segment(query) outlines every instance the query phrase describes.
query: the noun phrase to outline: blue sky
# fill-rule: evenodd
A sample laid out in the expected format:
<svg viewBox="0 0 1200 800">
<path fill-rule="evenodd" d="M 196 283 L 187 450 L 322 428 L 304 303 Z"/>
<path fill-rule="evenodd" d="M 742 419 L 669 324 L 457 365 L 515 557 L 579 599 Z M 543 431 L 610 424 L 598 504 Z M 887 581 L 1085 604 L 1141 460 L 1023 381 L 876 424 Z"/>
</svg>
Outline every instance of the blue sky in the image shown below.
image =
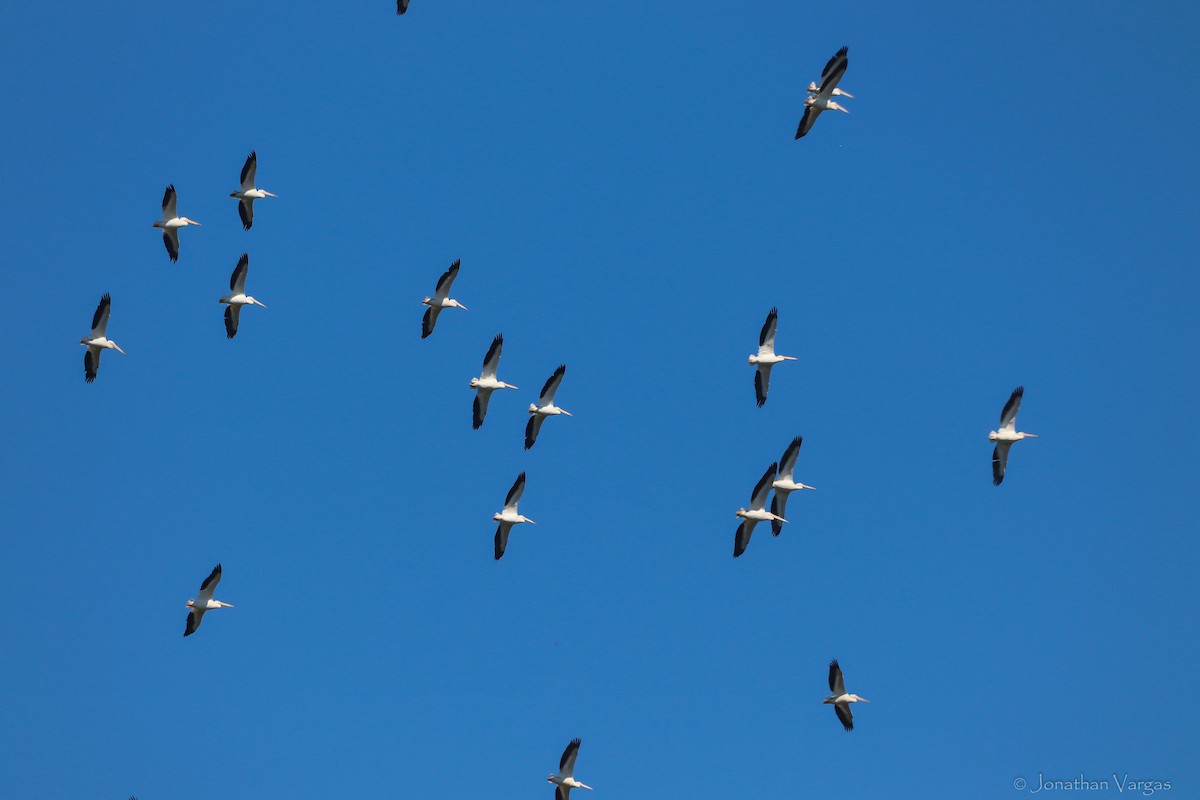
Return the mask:
<svg viewBox="0 0 1200 800">
<path fill-rule="evenodd" d="M 5 288 L 3 426 L 0 786 L 20 798 L 543 797 L 565 742 L 583 737 L 577 775 L 604 797 L 1019 797 L 1012 780 L 1129 777 L 1172 781 L 1171 798 L 1195 793 L 1196 547 L 1194 415 L 1197 392 L 1196 7 L 1185 3 L 997 5 L 854 3 L 812 8 L 792 3 L 493 4 L 416 0 L 401 20 L 390 3 L 312 4 L 9 4 L 0 13 Z M 736 517 L 759 476 L 797 433 L 806 437 L 796 477 L 819 488 L 791 501 L 783 537 L 758 532 L 744 558 L 730 558 Z M 848 115 L 825 115 L 805 140 L 792 141 L 806 86 L 840 45 L 850 45 Z M 1017 384 L 1027 387 L 1019 425 L 1041 437 L 1015 446 L 1004 486 L 991 486 L 988 432 Z M 748 356 L 769 307 L 779 306 L 778 350 L 800 358 L 775 370 L 768 405 L 756 409 Z M 522 388 L 494 397 L 484 429 L 472 432 L 469 381 L 498 331 L 506 336 L 500 377 Z M 109 333 L 129 355 L 106 354 L 97 383 L 85 385 L 78 342 L 102 293 L 114 296 Z M 576 416 L 548 421 L 533 451 L 521 450 L 526 406 L 558 363 L 569 365 L 558 401 Z M 218 299 L 241 252 L 250 252 L 249 291 L 270 307 L 245 311 L 237 340 L 226 341 Z M 521 510 L 540 524 L 516 528 L 503 561 L 492 561 L 493 514 L 519 471 L 529 473 Z M 472 310 L 444 313 L 432 338 L 420 340 L 421 300 L 455 257 L 463 260 L 454 295 Z M 172 266 L 152 225 L 167 182 L 202 228 L 183 230 L 180 263 Z M 242 231 L 230 193 L 249 150 L 259 152 L 259 185 L 281 196 L 257 204 L 254 230 Z M 184 641 L 184 604 L 217 561 L 225 566 L 218 597 L 232 603 Z M 823 700 L 828 659 L 837 657 L 851 690 L 871 699 L 846 735 Z"/>
</svg>

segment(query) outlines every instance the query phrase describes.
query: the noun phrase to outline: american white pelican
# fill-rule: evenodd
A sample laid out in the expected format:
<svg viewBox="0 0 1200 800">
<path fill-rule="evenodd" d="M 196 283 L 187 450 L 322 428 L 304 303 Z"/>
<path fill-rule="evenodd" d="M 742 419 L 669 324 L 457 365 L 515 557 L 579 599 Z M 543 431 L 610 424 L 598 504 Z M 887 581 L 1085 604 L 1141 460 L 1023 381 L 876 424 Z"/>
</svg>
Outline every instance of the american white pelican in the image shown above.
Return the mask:
<svg viewBox="0 0 1200 800">
<path fill-rule="evenodd" d="M 215 600 L 212 597 L 214 591 L 221 578 L 222 568 L 219 563 L 203 582 L 196 600 L 189 600 L 186 605 L 190 609 L 187 619 L 184 636 L 189 636 L 197 630 L 206 611 L 224 607 L 235 607 L 231 604 Z"/>
<path fill-rule="evenodd" d="M 755 387 L 757 404 L 760 408 L 765 404 L 769 387 L 771 367 L 778 362 L 798 359 L 795 357 L 775 355 L 774 342 L 777 326 L 777 308 L 772 308 L 768 314 L 760 333 L 760 341 L 758 354 L 749 356 L 748 363 L 757 366 L 755 377 Z"/>
<path fill-rule="evenodd" d="M 240 179 L 241 186 L 239 190 L 231 193 L 230 197 L 239 199 L 239 215 L 245 230 L 250 230 L 253 224 L 253 204 L 254 200 L 266 197 L 277 197 L 277 195 L 264 190 L 257 189 L 255 185 L 256 165 L 256 152 L 252 151 L 247 158 L 241 172 Z"/>
<path fill-rule="evenodd" d="M 996 443 L 992 459 L 994 485 L 1000 485 L 1004 478 L 1009 451 L 1013 443 L 1024 438 L 1038 438 L 1035 434 L 1016 431 L 1016 417 L 1023 395 L 1023 386 L 1019 386 L 1013 392 L 1002 410 L 1000 427 L 998 431 L 989 432 L 989 440 Z"/>
<path fill-rule="evenodd" d="M 179 252 L 179 246 L 178 229 L 190 225 L 200 226 L 201 224 L 189 218 L 177 216 L 177 198 L 176 191 L 173 185 L 169 185 L 165 191 L 162 207 L 163 218 L 153 223 L 153 227 L 163 229 L 163 240 L 171 261 L 176 263 Z"/>
<path fill-rule="evenodd" d="M 114 349 L 124 355 L 124 351 L 114 342 L 106 338 L 106 329 L 110 314 L 111 299 L 109 294 L 105 292 L 99 303 L 93 317 L 91 334 L 81 339 L 80 344 L 86 346 L 84 362 L 85 370 L 85 382 L 90 383 L 96 379 L 99 366 L 102 349 Z"/>
<path fill-rule="evenodd" d="M 526 477 L 525 472 L 521 472 L 507 494 L 503 509 L 493 515 L 493 519 L 499 523 L 494 540 L 494 557 L 496 561 L 502 557 L 505 551 L 510 531 L 514 524 L 527 523 L 536 524 L 533 520 L 519 514 L 518 505 L 525 487 Z"/>
<path fill-rule="evenodd" d="M 786 512 L 786 506 L 788 495 L 793 491 L 805 489 L 814 490 L 816 488 L 793 480 L 794 469 L 802 442 L 802 437 L 797 435 L 787 447 L 779 464 L 778 477 L 771 483 L 775 491 L 771 503 L 771 512 L 781 518 Z M 778 519 L 771 519 L 772 534 L 778 537 L 782 528 L 782 522 Z"/>
<path fill-rule="evenodd" d="M 804 100 L 805 109 L 795 136 L 797 140 L 807 134 L 823 110 L 836 110 L 849 113 L 847 109 L 831 99 L 835 96 L 845 96 L 853 99 L 853 95 L 836 87 L 848 67 L 847 47 L 843 46 L 827 63 L 822 74 L 820 85 L 811 82 L 807 90 L 811 95 Z"/>
<path fill-rule="evenodd" d="M 408 10 L 409 0 L 397 0 L 397 14 L 402 15 Z"/>
<path fill-rule="evenodd" d="M 829 665 L 829 684 L 831 693 L 822 703 L 827 704 L 834 704 L 837 716 L 847 732 L 853 730 L 853 719 L 849 704 L 856 702 L 870 702 L 855 694 L 849 694 L 845 692 L 843 676 L 838 662 L 835 658 Z"/>
<path fill-rule="evenodd" d="M 565 373 L 565 364 L 558 367 L 544 385 L 537 403 L 531 403 L 528 412 L 531 416 L 527 424 L 525 436 L 525 450 L 532 449 L 543 423 L 547 416 L 561 415 L 572 416 L 568 411 L 554 405 L 554 396 L 562 381 Z"/>
<path fill-rule="evenodd" d="M 227 338 L 232 339 L 237 334 L 241 307 L 245 305 L 256 305 L 266 308 L 264 304 L 253 297 L 245 294 L 245 283 L 248 272 L 248 253 L 243 253 L 230 278 L 230 294 L 220 298 L 219 302 L 227 305 L 224 316 Z"/>
<path fill-rule="evenodd" d="M 455 260 L 448 269 L 439 279 L 433 297 L 425 297 L 421 302 L 429 307 L 424 314 L 422 325 L 422 338 L 426 338 L 433 332 L 438 316 L 443 308 L 456 307 L 465 310 L 469 310 L 456 300 L 447 297 L 451 286 L 458 274 L 460 266 L 460 260 Z"/>
<path fill-rule="evenodd" d="M 556 784 L 555 800 L 568 800 L 571 788 L 593 789 L 573 778 L 573 772 L 581 743 L 581 739 L 575 737 L 568 745 L 564 751 L 560 760 L 560 765 L 558 773 L 549 775 L 547 781 Z"/>
<path fill-rule="evenodd" d="M 477 390 L 473 405 L 473 429 L 479 429 L 482 425 L 486 415 L 491 394 L 494 390 L 504 388 L 515 389 L 519 387 L 497 380 L 496 374 L 503 346 L 503 334 L 497 334 L 494 339 L 485 356 L 483 363 L 481 376 L 470 380 L 470 388 Z"/>
<path fill-rule="evenodd" d="M 743 508 L 734 513 L 743 520 L 736 531 L 733 554 L 735 558 L 740 556 L 747 547 L 756 524 L 760 521 L 772 521 L 776 520 L 785 524 L 787 520 L 770 511 L 765 511 L 766 501 L 776 475 L 778 463 L 772 463 L 755 487 L 752 496 L 749 510 Z"/>
</svg>

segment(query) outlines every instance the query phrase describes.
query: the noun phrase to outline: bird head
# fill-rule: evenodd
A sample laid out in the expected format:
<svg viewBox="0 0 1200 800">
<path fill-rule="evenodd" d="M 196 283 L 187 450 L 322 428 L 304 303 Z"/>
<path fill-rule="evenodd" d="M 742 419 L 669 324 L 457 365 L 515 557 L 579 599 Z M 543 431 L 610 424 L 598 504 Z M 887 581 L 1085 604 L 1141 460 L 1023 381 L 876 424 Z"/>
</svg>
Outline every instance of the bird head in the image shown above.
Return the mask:
<svg viewBox="0 0 1200 800">
<path fill-rule="evenodd" d="M 126 353 L 115 343 L 116 342 L 109 340 L 106 346 L 111 349 L 115 349 L 116 350 L 123 355 Z"/>
<path fill-rule="evenodd" d="M 462 304 L 458 301 L 453 299 L 448 300 L 448 304 L 454 307 L 460 308 L 463 310 L 470 310 L 466 306 Z"/>
<path fill-rule="evenodd" d="M 250 304 L 257 305 L 264 308 L 268 308 L 264 304 L 257 300 L 253 297 L 247 295 L 247 302 Z"/>
</svg>

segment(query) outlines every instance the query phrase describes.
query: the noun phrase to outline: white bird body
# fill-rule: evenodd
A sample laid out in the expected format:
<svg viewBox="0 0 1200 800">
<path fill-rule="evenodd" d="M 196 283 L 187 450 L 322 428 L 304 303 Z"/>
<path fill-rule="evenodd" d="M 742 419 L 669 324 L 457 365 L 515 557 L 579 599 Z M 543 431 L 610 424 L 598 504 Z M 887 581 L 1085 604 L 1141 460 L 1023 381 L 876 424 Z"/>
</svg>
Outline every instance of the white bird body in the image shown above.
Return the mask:
<svg viewBox="0 0 1200 800">
<path fill-rule="evenodd" d="M 96 379 L 101 354 L 104 349 L 114 349 L 123 355 L 125 354 L 115 341 L 110 340 L 105 336 L 111 308 L 111 296 L 106 292 L 102 297 L 93 316 L 92 329 L 89 335 L 80 339 L 80 344 L 87 348 L 84 359 L 85 371 L 85 381 L 91 383 Z"/>
<path fill-rule="evenodd" d="M 853 719 L 849 704 L 857 702 L 869 703 L 870 701 L 855 694 L 847 693 L 844 687 L 844 678 L 840 667 L 836 659 L 830 661 L 829 670 L 829 682 L 831 694 L 824 699 L 823 704 L 831 704 L 835 706 L 835 711 L 845 730 L 853 731 Z"/>
<path fill-rule="evenodd" d="M 565 374 L 565 364 L 561 364 L 544 385 L 538 401 L 529 405 L 528 412 L 531 416 L 527 424 L 525 439 L 525 450 L 531 449 L 536 441 L 542 425 L 547 417 L 561 415 L 572 416 L 572 414 L 564 409 L 555 405 L 554 398 Z"/>
<path fill-rule="evenodd" d="M 848 67 L 848 47 L 842 47 L 827 63 L 823 71 L 820 84 L 814 82 L 810 84 L 807 90 L 810 94 L 804 101 L 805 109 L 794 139 L 800 139 L 807 134 L 820 114 L 827 110 L 835 110 L 850 113 L 847 109 L 832 99 L 836 96 L 848 97 L 853 99 L 853 95 L 836 87 Z"/>
<path fill-rule="evenodd" d="M 153 223 L 153 227 L 162 229 L 164 243 L 171 261 L 176 263 L 179 253 L 179 246 L 178 229 L 190 225 L 201 226 L 199 222 L 186 217 L 179 216 L 177 212 L 177 194 L 173 185 L 169 185 L 165 191 L 162 207 L 162 219 Z"/>
<path fill-rule="evenodd" d="M 999 486 L 1004 479 L 1009 451 L 1014 442 L 1027 438 L 1037 438 L 1036 434 L 1016 431 L 1016 417 L 1023 395 L 1023 386 L 1019 386 L 1012 393 L 1002 411 L 1000 428 L 989 433 L 989 440 L 997 443 L 993 453 L 993 484 Z"/>
<path fill-rule="evenodd" d="M 494 559 L 499 560 L 505 552 L 509 534 L 513 525 L 524 523 L 536 524 L 533 520 L 518 513 L 519 502 L 525 488 L 526 476 L 525 472 L 521 472 L 514 483 L 506 497 L 505 503 L 501 511 L 494 514 L 493 519 L 499 523 L 494 540 Z"/>
<path fill-rule="evenodd" d="M 591 787 L 577 780 L 573 776 L 574 767 L 582 740 L 576 738 L 569 743 L 560 760 L 560 767 L 558 773 L 549 775 L 546 780 L 556 785 L 555 800 L 568 800 L 570 789 L 577 788 L 592 790 Z"/>
<path fill-rule="evenodd" d="M 241 307 L 247 305 L 257 305 L 266 309 L 266 305 L 245 293 L 245 283 L 248 272 L 248 253 L 243 253 L 230 277 L 230 288 L 231 294 L 220 297 L 219 302 L 227 306 L 225 313 L 225 324 L 227 332 L 227 338 L 232 339 L 237 333 L 239 324 Z"/>
<path fill-rule="evenodd" d="M 758 352 L 749 356 L 748 363 L 756 366 L 755 380 L 756 400 L 759 408 L 765 404 L 769 387 L 771 366 L 784 361 L 797 360 L 796 357 L 777 355 L 774 348 L 774 343 L 777 327 L 777 308 L 772 308 L 768 314 L 760 333 L 760 342 Z"/>
<path fill-rule="evenodd" d="M 255 180 L 257 163 L 256 158 L 256 152 L 252 151 L 246 159 L 240 175 L 240 189 L 231 193 L 229 197 L 239 199 L 239 215 L 245 230 L 250 230 L 253 224 L 253 200 L 278 196 L 270 192 L 256 188 Z"/>
<path fill-rule="evenodd" d="M 468 309 L 458 301 L 448 297 L 451 286 L 460 271 L 460 260 L 455 260 L 448 269 L 439 279 L 433 296 L 423 298 L 422 303 L 429 307 L 423 316 L 422 327 L 422 338 L 426 338 L 433 332 L 439 313 L 446 308 L 460 308 L 464 311 Z"/>
<path fill-rule="evenodd" d="M 787 447 L 779 465 L 778 475 L 772 483 L 772 487 L 775 491 L 771 504 L 771 512 L 782 517 L 786 512 L 786 505 L 788 496 L 791 492 L 806 489 L 815 490 L 815 487 L 798 482 L 794 480 L 794 470 L 803 438 L 797 435 Z M 782 523 L 778 520 L 772 520 L 772 532 L 776 537 L 781 533 Z"/>
<path fill-rule="evenodd" d="M 752 495 L 749 509 L 741 508 L 734 514 L 743 520 L 735 533 L 734 550 L 734 558 L 739 557 L 745 550 L 751 538 L 754 528 L 758 522 L 775 521 L 782 523 L 788 522 L 783 517 L 765 509 L 768 495 L 777 472 L 778 463 L 772 463 L 756 485 Z"/>
<path fill-rule="evenodd" d="M 518 387 L 496 379 L 496 375 L 503 345 L 503 334 L 497 334 L 485 356 L 480 377 L 472 377 L 469 384 L 476 392 L 476 397 L 473 404 L 473 428 L 477 429 L 481 427 L 487 412 L 488 405 L 492 392 L 498 389 L 517 389 Z"/>
<path fill-rule="evenodd" d="M 234 607 L 233 605 L 213 599 L 213 593 L 221 578 L 222 570 L 221 564 L 218 564 L 203 582 L 196 599 L 187 601 L 186 607 L 190 608 L 186 624 L 184 636 L 189 636 L 197 630 L 206 611 L 224 607 Z"/>
</svg>

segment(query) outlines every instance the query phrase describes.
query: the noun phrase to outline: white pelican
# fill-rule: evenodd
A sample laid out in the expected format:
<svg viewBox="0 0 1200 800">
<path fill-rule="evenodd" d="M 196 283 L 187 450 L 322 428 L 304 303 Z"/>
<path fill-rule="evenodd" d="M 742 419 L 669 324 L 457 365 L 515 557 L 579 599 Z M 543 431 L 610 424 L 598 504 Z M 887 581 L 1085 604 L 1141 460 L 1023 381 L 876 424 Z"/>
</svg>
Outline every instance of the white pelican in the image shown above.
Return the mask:
<svg viewBox="0 0 1200 800">
<path fill-rule="evenodd" d="M 248 272 L 248 253 L 243 253 L 230 277 L 230 286 L 231 294 L 220 298 L 219 302 L 227 305 L 224 316 L 227 338 L 232 339 L 237 334 L 241 307 L 245 305 L 256 305 L 266 308 L 264 304 L 253 297 L 245 294 L 245 283 Z"/>
<path fill-rule="evenodd" d="M 102 349 L 114 349 L 124 355 L 124 351 L 114 342 L 106 338 L 106 329 L 110 314 L 111 299 L 109 294 L 105 293 L 102 297 L 93 316 L 92 328 L 90 336 L 82 338 L 80 344 L 86 346 L 84 362 L 85 370 L 85 382 L 90 383 L 96 379 L 99 366 Z"/>
<path fill-rule="evenodd" d="M 772 308 L 768 314 L 760 333 L 760 341 L 758 354 L 749 356 L 748 363 L 757 366 L 755 377 L 755 387 L 757 404 L 760 408 L 765 404 L 769 387 L 771 367 L 777 363 L 789 360 L 797 360 L 796 357 L 775 355 L 774 342 L 777 326 L 777 308 Z"/>
<path fill-rule="evenodd" d="M 536 524 L 533 520 L 519 514 L 518 505 L 524 490 L 526 479 L 525 472 L 521 472 L 507 494 L 503 509 L 493 515 L 493 519 L 500 523 L 497 529 L 494 540 L 494 557 L 497 561 L 503 556 L 511 528 L 515 524 L 525 523 Z"/>
<path fill-rule="evenodd" d="M 740 509 L 734 514 L 743 520 L 736 531 L 733 557 L 739 557 L 745 550 L 750 540 L 755 525 L 760 521 L 778 521 L 786 524 L 787 520 L 770 511 L 765 510 L 766 501 L 776 475 L 777 463 L 773 462 L 756 485 L 751 498 L 750 509 Z"/>
<path fill-rule="evenodd" d="M 504 388 L 515 389 L 519 387 L 497 380 L 496 374 L 503 346 L 503 334 L 497 334 L 487 352 L 483 363 L 481 377 L 470 379 L 470 387 L 476 390 L 476 396 L 473 405 L 473 429 L 479 429 L 482 425 L 486 415 L 491 394 L 494 390 Z"/>
<path fill-rule="evenodd" d="M 568 411 L 554 405 L 554 396 L 562 381 L 565 373 L 565 364 L 558 367 L 544 385 L 537 403 L 531 403 L 528 412 L 531 416 L 527 424 L 525 436 L 525 450 L 531 449 L 535 443 L 541 427 L 547 416 L 560 415 L 573 416 Z"/>
<path fill-rule="evenodd" d="M 1023 386 L 1019 386 L 1013 391 L 1002 411 L 1000 429 L 989 433 L 989 440 L 997 443 L 994 449 L 992 460 L 994 485 L 1000 485 L 1004 478 L 1009 451 L 1012 444 L 1024 438 L 1038 438 L 1035 434 L 1016 431 L 1016 417 L 1023 394 Z"/>
<path fill-rule="evenodd" d="M 425 297 L 421 302 L 429 307 L 424 314 L 422 325 L 422 338 L 426 338 L 433 332 L 438 316 L 443 308 L 456 307 L 465 310 L 469 310 L 456 300 L 447 297 L 451 286 L 458 274 L 460 266 L 460 260 L 455 260 L 448 269 L 439 279 L 433 297 Z"/>
<path fill-rule="evenodd" d="M 560 760 L 560 765 L 558 773 L 549 775 L 547 781 L 556 784 L 555 800 L 568 800 L 571 788 L 593 789 L 573 778 L 573 772 L 581 743 L 581 739 L 575 737 L 568 745 L 564 751 Z"/>
<path fill-rule="evenodd" d="M 221 578 L 222 568 L 219 563 L 203 582 L 196 600 L 189 600 L 186 605 L 190 608 L 186 624 L 184 636 L 189 636 L 197 630 L 206 611 L 224 607 L 235 607 L 231 604 L 215 600 L 212 597 L 214 591 Z"/>
<path fill-rule="evenodd" d="M 838 662 L 835 658 L 829 665 L 829 684 L 831 693 L 822 703 L 827 704 L 834 704 L 837 716 L 847 732 L 853 730 L 853 719 L 849 704 L 856 702 L 870 702 L 855 694 L 849 694 L 845 692 L 843 676 Z"/>
<path fill-rule="evenodd" d="M 823 110 L 836 110 L 849 113 L 847 109 L 831 99 L 835 96 L 845 96 L 853 99 L 853 95 L 836 87 L 848 67 L 847 47 L 843 46 L 827 63 L 822 74 L 820 85 L 811 82 L 807 90 L 811 95 L 804 100 L 805 109 L 795 136 L 797 140 L 807 134 Z"/>
<path fill-rule="evenodd" d="M 802 436 L 796 436 L 787 447 L 779 464 L 778 477 L 773 481 L 772 486 L 775 490 L 771 505 L 771 512 L 781 518 L 785 513 L 788 495 L 793 491 L 805 489 L 814 490 L 816 488 L 793 480 L 793 474 L 799 451 L 802 444 Z M 778 536 L 782 528 L 782 522 L 778 519 L 773 519 L 771 523 L 773 535 Z"/>
<path fill-rule="evenodd" d="M 408 10 L 409 0 L 397 0 L 397 14 L 402 15 Z"/>
<path fill-rule="evenodd" d="M 254 200 L 266 197 L 277 197 L 277 195 L 264 190 L 257 189 L 255 185 L 256 165 L 256 152 L 252 151 L 247 158 L 241 172 L 240 179 L 241 186 L 239 190 L 231 193 L 230 198 L 239 198 L 239 215 L 245 230 L 250 230 L 253 224 L 253 204 Z"/>
<path fill-rule="evenodd" d="M 163 229 L 163 240 L 171 261 L 176 262 L 178 258 L 179 246 L 178 229 L 190 225 L 200 226 L 201 224 L 189 218 L 177 216 L 177 198 L 176 191 L 173 185 L 169 185 L 165 191 L 162 207 L 163 218 L 153 223 L 153 227 Z"/>
</svg>

